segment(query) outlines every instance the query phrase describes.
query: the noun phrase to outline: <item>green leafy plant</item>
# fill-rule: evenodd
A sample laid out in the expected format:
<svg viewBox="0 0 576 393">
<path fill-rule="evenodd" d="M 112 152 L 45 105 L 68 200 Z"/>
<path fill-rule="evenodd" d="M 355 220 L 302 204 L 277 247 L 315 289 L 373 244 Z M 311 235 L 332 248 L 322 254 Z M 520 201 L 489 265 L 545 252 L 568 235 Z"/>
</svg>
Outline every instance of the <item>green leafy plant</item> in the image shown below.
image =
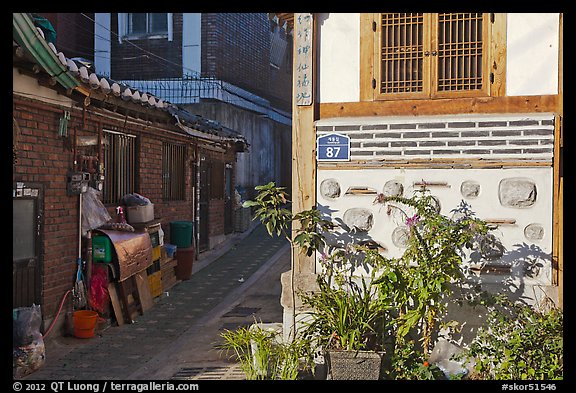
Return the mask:
<svg viewBox="0 0 576 393">
<path fill-rule="evenodd" d="M 318 275 L 318 290 L 312 293 L 301 293 L 302 303 L 310 308 L 302 314 L 310 316 L 305 325 L 305 329 L 303 334 L 307 337 L 316 337 L 318 345 L 325 349 L 362 350 L 382 350 L 381 340 L 388 315 L 388 305 L 377 296 L 376 289 L 373 283 L 375 270 L 370 277 L 354 277 L 347 268 L 338 269 L 335 259 L 343 257 L 345 251 L 340 250 L 323 260 L 324 272 Z"/>
<path fill-rule="evenodd" d="M 304 335 L 306 345 L 353 350 L 377 350 L 389 347 L 392 340 L 391 357 L 387 377 L 395 379 L 432 379 L 445 378 L 436 366 L 427 362 L 440 327 L 457 325 L 456 321 L 444 321 L 455 288 L 465 284 L 465 267 L 463 262 L 474 249 L 483 252 L 481 246 L 489 239 L 492 244 L 496 238 L 489 232 L 496 228 L 477 218 L 464 202 L 455 210 L 452 218 L 442 215 L 437 201 L 424 186 L 410 198 L 378 195 L 374 202 L 387 207 L 388 214 L 399 212 L 407 227 L 408 237 L 405 251 L 400 258 L 385 258 L 377 250 L 354 244 L 332 249 L 327 246 L 324 235 L 334 227 L 332 223 L 322 218 L 320 212 L 313 209 L 293 215 L 285 206 L 289 202 L 282 188 L 271 183 L 256 188 L 259 192 L 257 199 L 245 203 L 245 207 L 256 207 L 256 217 L 261 219 L 270 234 L 284 235 L 290 242 L 293 250 L 297 248 L 306 255 L 321 252 L 322 271 L 318 276 L 319 291 L 300 294 L 311 318 L 307 323 Z M 554 311 L 548 315 L 536 315 L 527 309 L 516 309 L 516 315 L 505 318 L 502 314 L 489 314 L 490 330 L 482 331 L 466 354 L 477 361 L 476 368 L 478 376 L 529 378 L 535 377 L 556 378 L 562 375 L 563 363 L 561 348 L 562 314 Z M 369 268 L 370 276 L 354 276 L 352 270 L 359 261 Z M 534 349 L 539 341 L 546 342 L 546 353 Z M 518 328 L 518 320 L 530 320 L 523 330 Z M 529 362 L 519 355 L 530 350 Z M 419 336 L 420 348 L 415 347 L 414 336 Z M 299 224 L 292 230 L 290 224 L 296 220 Z"/>
<path fill-rule="evenodd" d="M 273 181 L 263 186 L 256 186 L 255 189 L 258 193 L 255 199 L 243 202 L 243 207 L 250 208 L 255 207 L 255 215 L 254 219 L 259 219 L 266 227 L 269 234 L 272 235 L 284 236 L 290 243 L 293 248 L 300 248 L 300 252 L 302 252 L 309 256 L 321 248 L 325 245 L 325 240 L 322 232 L 332 229 L 333 225 L 330 221 L 321 218 L 320 212 L 316 209 L 305 210 L 294 215 L 287 207 L 290 202 L 284 187 L 277 187 Z M 292 222 L 295 221 L 299 224 L 294 230 L 294 238 L 292 235 Z"/>
<path fill-rule="evenodd" d="M 290 244 L 292 253 L 297 249 L 302 253 L 310 256 L 325 245 L 325 239 L 322 233 L 333 228 L 333 224 L 328 220 L 323 219 L 318 209 L 311 209 L 293 214 L 287 207 L 290 202 L 284 187 L 277 186 L 273 181 L 265 185 L 254 187 L 258 193 L 255 199 L 243 202 L 243 207 L 256 209 L 254 219 L 259 219 L 266 227 L 269 234 L 285 237 Z M 295 270 L 292 264 L 291 269 L 291 285 L 292 301 L 295 305 L 295 297 L 294 278 Z M 296 313 L 293 313 L 292 321 L 293 335 L 296 336 Z M 293 264 L 294 259 L 292 254 L 291 263 Z M 293 226 L 294 220 L 297 225 Z"/>
<path fill-rule="evenodd" d="M 403 380 L 431 380 L 446 379 L 443 373 L 437 365 L 429 363 L 420 349 L 416 348 L 414 340 L 409 340 L 402 338 L 396 344 L 395 350 L 392 355 L 391 364 L 386 376 L 388 379 Z"/>
<path fill-rule="evenodd" d="M 481 220 L 474 217 L 472 212 L 465 204 L 461 205 L 455 219 L 440 214 L 437 201 L 426 187 L 415 191 L 412 198 L 379 195 L 374 202 L 387 205 L 389 214 L 394 210 L 399 211 L 409 231 L 407 247 L 402 256 L 395 261 L 388 260 L 386 272 L 377 281 L 380 285 L 380 296 L 392 299 L 396 305 L 398 313 L 395 319 L 397 341 L 401 340 L 410 332 L 416 330 L 420 332 L 420 338 L 423 354 L 428 356 L 433 344 L 433 336 L 437 332 L 440 322 L 445 316 L 448 300 L 453 291 L 453 286 L 463 282 L 464 277 L 462 264 L 466 249 L 471 249 L 493 228 Z M 375 253 L 370 253 L 371 258 L 385 260 Z"/>
<path fill-rule="evenodd" d="M 279 380 L 293 380 L 298 378 L 301 373 L 308 371 L 313 371 L 313 356 L 310 343 L 300 338 L 294 339 L 289 342 L 284 342 L 279 332 L 262 328 L 256 324 L 249 327 L 241 327 L 233 331 L 226 329 L 219 335 L 224 341 L 216 346 L 231 358 L 239 362 L 242 370 L 248 380 L 262 380 L 266 379 Z"/>
<path fill-rule="evenodd" d="M 484 299 L 480 302 L 488 312 L 486 322 L 466 350 L 456 358 L 474 362 L 474 374 L 472 378 L 478 379 L 515 380 L 554 380 L 563 379 L 563 312 L 552 305 L 542 309 L 519 302 L 514 302 L 505 297 L 491 296 L 484 292 Z"/>
</svg>

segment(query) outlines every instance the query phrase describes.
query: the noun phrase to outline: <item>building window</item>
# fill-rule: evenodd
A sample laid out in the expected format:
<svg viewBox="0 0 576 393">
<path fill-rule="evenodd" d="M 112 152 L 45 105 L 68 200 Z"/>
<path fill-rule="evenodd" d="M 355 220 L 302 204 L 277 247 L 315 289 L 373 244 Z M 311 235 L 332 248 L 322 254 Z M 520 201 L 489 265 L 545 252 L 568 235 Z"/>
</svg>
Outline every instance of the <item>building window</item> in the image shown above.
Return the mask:
<svg viewBox="0 0 576 393">
<path fill-rule="evenodd" d="M 164 142 L 162 146 L 162 178 L 163 198 L 165 201 L 178 200 L 185 200 L 185 159 L 186 147 L 187 146 Z"/>
<path fill-rule="evenodd" d="M 170 41 L 172 40 L 172 13 L 119 13 L 118 18 L 119 40 L 126 39 L 143 39 L 166 38 Z"/>
<path fill-rule="evenodd" d="M 374 72 L 372 85 L 375 99 L 396 99 L 482 96 L 489 95 L 489 61 L 490 14 L 474 13 L 380 13 L 374 19 L 372 29 L 375 34 L 374 57 Z"/>
<path fill-rule="evenodd" d="M 105 174 L 102 200 L 104 204 L 119 204 L 124 195 L 136 192 L 136 167 L 137 157 L 136 136 L 110 131 L 104 131 L 105 146 L 104 149 L 104 164 Z"/>
</svg>

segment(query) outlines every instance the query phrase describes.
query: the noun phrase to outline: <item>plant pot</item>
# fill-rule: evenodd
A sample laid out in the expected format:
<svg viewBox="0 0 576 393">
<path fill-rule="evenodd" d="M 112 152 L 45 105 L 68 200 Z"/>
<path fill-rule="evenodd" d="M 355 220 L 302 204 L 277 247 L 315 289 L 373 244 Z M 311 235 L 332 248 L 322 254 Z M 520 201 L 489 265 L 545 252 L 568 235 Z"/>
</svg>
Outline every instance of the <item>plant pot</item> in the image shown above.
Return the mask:
<svg viewBox="0 0 576 393">
<path fill-rule="evenodd" d="M 364 351 L 330 350 L 326 352 L 326 358 L 332 380 L 379 380 L 381 369 L 384 356 L 384 352 Z"/>
</svg>

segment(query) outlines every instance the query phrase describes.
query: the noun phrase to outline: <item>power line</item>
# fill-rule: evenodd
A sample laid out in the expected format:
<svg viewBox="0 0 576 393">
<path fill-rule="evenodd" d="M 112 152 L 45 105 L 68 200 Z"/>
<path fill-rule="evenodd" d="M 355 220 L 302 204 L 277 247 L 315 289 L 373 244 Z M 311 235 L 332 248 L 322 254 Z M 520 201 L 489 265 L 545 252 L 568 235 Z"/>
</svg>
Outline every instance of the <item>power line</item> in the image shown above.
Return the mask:
<svg viewBox="0 0 576 393">
<path fill-rule="evenodd" d="M 175 63 L 152 52 L 146 50 L 135 44 L 129 40 L 122 40 L 131 45 L 141 51 L 149 55 L 167 63 L 168 64 L 178 67 L 178 69 L 183 69 L 188 71 L 194 74 L 199 74 L 197 71 L 186 67 L 181 64 Z M 95 21 L 96 20 L 91 18 L 87 15 L 81 12 L 81 15 L 90 20 L 99 26 L 110 32 L 113 35 L 121 39 L 120 35 L 114 32 L 105 26 Z"/>
<path fill-rule="evenodd" d="M 194 79 L 198 80 L 202 80 L 201 74 L 197 71 L 184 66 L 183 64 L 176 63 L 149 51 L 135 44 L 129 40 L 122 40 L 142 52 L 152 61 L 162 64 L 168 65 L 178 70 L 185 70 L 190 72 Z M 231 103 L 247 101 L 258 106 L 263 106 L 263 105 L 247 97 L 245 97 L 227 88 L 221 84 L 219 84 L 218 88 L 240 98 L 238 99 L 232 99 L 228 98 L 226 102 Z M 112 35 L 121 39 L 120 35 L 113 31 L 108 27 L 103 25 L 84 13 L 80 13 L 80 15 L 106 30 Z M 280 115 L 285 116 L 283 112 L 279 111 L 269 105 L 267 108 Z M 98 37 L 108 42 L 112 43 L 113 41 L 99 35 L 94 32 L 94 36 Z M 111 59 L 110 57 L 103 56 L 99 55 L 100 58 Z"/>
</svg>

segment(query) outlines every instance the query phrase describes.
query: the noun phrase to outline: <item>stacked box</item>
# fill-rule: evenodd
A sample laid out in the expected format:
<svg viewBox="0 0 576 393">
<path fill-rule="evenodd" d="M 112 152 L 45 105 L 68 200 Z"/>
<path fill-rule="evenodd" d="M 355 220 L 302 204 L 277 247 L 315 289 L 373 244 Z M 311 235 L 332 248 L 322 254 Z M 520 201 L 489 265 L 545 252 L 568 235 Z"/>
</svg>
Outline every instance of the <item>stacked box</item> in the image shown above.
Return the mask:
<svg viewBox="0 0 576 393">
<path fill-rule="evenodd" d="M 160 260 L 156 260 L 146 269 L 148 276 L 150 292 L 152 297 L 157 297 L 161 295 L 163 290 L 162 285 L 162 274 L 160 266 Z"/>
<path fill-rule="evenodd" d="M 170 258 L 166 258 L 161 261 L 162 286 L 164 291 L 170 288 L 178 282 L 175 271 L 175 268 L 177 264 L 177 260 Z"/>
<path fill-rule="evenodd" d="M 162 294 L 163 288 L 162 289 L 161 271 L 158 271 L 148 276 L 150 292 L 152 297 L 154 298 L 159 296 Z"/>
</svg>

